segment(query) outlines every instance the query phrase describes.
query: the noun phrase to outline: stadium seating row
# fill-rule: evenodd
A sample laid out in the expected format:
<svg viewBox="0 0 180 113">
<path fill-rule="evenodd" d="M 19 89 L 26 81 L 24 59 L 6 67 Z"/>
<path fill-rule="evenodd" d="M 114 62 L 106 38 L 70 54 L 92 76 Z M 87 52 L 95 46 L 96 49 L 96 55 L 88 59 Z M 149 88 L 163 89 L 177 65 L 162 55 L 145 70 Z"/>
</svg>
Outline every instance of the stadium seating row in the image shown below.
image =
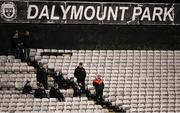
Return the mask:
<svg viewBox="0 0 180 113">
<path fill-rule="evenodd" d="M 0 111 L 3 112 L 29 112 L 34 111 L 38 112 L 49 111 L 57 112 L 64 111 L 73 111 L 78 113 L 81 112 L 92 111 L 96 111 L 100 113 L 105 113 L 109 111 L 107 109 L 103 109 L 102 106 L 99 105 L 95 105 L 94 101 L 90 101 L 86 98 L 88 97 L 65 97 L 65 101 L 63 102 L 59 102 L 57 99 L 53 98 L 45 98 L 39 99 L 35 98 L 31 95 L 27 95 L 19 94 L 22 92 L 15 90 L 9 90 L 11 91 L 3 90 L 0 91 L 1 92 Z"/>
</svg>

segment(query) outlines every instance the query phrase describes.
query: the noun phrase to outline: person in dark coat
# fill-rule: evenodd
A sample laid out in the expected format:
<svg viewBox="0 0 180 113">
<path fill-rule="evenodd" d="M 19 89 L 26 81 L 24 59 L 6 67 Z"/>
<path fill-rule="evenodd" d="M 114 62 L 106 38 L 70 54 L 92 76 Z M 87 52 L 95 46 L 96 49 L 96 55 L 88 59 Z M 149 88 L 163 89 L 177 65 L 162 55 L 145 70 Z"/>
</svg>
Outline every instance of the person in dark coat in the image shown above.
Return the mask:
<svg viewBox="0 0 180 113">
<path fill-rule="evenodd" d="M 17 30 L 16 29 L 15 34 L 14 33 L 11 39 L 11 49 L 13 53 L 13 56 L 14 54 L 17 59 L 17 56 L 18 53 L 17 49 L 18 45 L 19 31 Z"/>
<path fill-rule="evenodd" d="M 58 85 L 54 84 L 55 85 L 51 87 L 49 94 L 50 98 L 56 98 L 60 101 L 64 101 L 64 97 L 62 93 L 60 91 L 58 87 Z"/>
<path fill-rule="evenodd" d="M 28 80 L 23 88 L 22 94 L 32 94 L 32 88 L 30 84 L 30 80 L 29 82 Z"/>
<path fill-rule="evenodd" d="M 31 60 L 29 58 L 30 48 L 29 50 L 31 43 L 31 42 L 29 34 L 30 34 L 29 31 L 25 31 L 25 32 L 22 39 L 23 45 L 23 49 L 26 62 L 27 61 Z"/>
<path fill-rule="evenodd" d="M 79 66 L 75 69 L 74 73 L 74 77 L 76 77 L 77 81 L 80 86 L 83 86 L 81 88 L 82 92 L 85 92 L 85 84 L 86 72 L 84 68 L 83 67 L 83 63 L 79 63 Z"/>
<path fill-rule="evenodd" d="M 44 71 L 42 75 L 42 82 L 41 82 L 46 90 L 47 88 L 48 90 L 48 70 L 47 65 L 45 69 L 44 67 Z"/>
<path fill-rule="evenodd" d="M 65 80 L 63 76 L 63 75 L 62 71 L 60 71 L 56 73 L 54 77 L 54 83 L 57 84 L 58 84 L 59 88 L 62 89 L 64 88 Z"/>
<path fill-rule="evenodd" d="M 101 75 L 98 75 L 93 81 L 93 85 L 95 89 L 96 93 L 96 98 L 97 102 L 102 102 L 104 100 L 103 97 L 103 96 L 104 83 L 103 80 L 101 79 Z"/>
<path fill-rule="evenodd" d="M 86 90 L 85 94 L 86 92 L 86 97 L 89 99 L 95 100 L 96 98 L 95 91 L 94 87 L 93 89 L 88 87 L 87 86 Z"/>
<path fill-rule="evenodd" d="M 81 96 L 81 88 L 80 84 L 77 83 L 77 79 L 75 77 L 71 77 L 68 81 L 68 85 L 71 89 L 72 88 L 74 93 L 73 94 L 74 97 L 78 97 Z"/>
<path fill-rule="evenodd" d="M 37 98 L 47 98 L 47 95 L 43 86 L 40 82 L 37 86 L 39 87 L 36 89 L 35 90 L 34 97 Z"/>
<path fill-rule="evenodd" d="M 37 67 L 37 81 L 43 84 L 44 88 L 47 89 L 48 89 L 48 80 L 47 82 L 48 78 L 48 72 L 47 68 L 43 68 L 43 66 L 40 62 L 38 69 Z"/>
<path fill-rule="evenodd" d="M 41 78 L 41 74 L 43 73 L 43 64 L 40 62 L 37 66 L 37 76 L 36 77 L 38 82 L 39 82 Z"/>
</svg>

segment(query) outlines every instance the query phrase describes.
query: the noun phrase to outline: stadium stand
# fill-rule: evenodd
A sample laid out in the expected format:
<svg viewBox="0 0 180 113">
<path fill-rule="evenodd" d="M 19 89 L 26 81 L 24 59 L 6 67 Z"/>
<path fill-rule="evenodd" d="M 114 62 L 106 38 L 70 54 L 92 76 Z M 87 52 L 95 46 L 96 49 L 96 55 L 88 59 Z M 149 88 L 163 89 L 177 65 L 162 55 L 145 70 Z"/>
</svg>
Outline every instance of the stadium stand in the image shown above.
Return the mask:
<svg viewBox="0 0 180 113">
<path fill-rule="evenodd" d="M 165 50 L 66 50 L 44 49 L 31 49 L 31 59 L 43 63 L 44 65 L 48 65 L 48 68 L 53 68 L 56 70 L 61 70 L 68 73 L 69 76 L 73 76 L 73 72 L 75 67 L 77 66 L 79 62 L 84 62 L 84 66 L 87 72 L 86 84 L 91 86 L 93 78 L 98 74 L 102 75 L 105 83 L 105 87 L 104 94 L 105 100 L 110 101 L 113 105 L 117 105 L 121 107 L 131 113 L 141 113 L 148 112 L 146 113 L 157 112 L 165 112 L 171 113 L 180 112 L 180 108 L 179 97 L 180 92 L 179 88 L 180 84 L 180 77 L 179 73 L 180 63 L 180 58 L 179 60 L 180 53 L 179 51 Z M 41 52 L 72 52 L 72 56 L 41 56 Z"/>
<path fill-rule="evenodd" d="M 37 84 L 35 71 L 34 67 L 30 66 L 26 63 L 20 61 L 22 60 L 18 59 L 15 59 L 14 56 L 0 56 L 1 67 L 0 74 L 0 89 L 1 87 L 0 94 L 0 112 L 3 113 L 90 113 L 94 112 L 101 113 L 107 113 L 108 111 L 107 109 L 103 109 L 102 106 L 98 105 L 95 104 L 94 101 L 90 101 L 85 97 L 73 97 L 73 93 L 72 89 L 63 90 L 63 88 L 61 91 L 65 97 L 65 101 L 64 102 L 60 102 L 54 98 L 46 98 L 40 99 L 34 98 L 34 96 L 29 94 L 29 95 L 22 94 L 22 88 L 24 84 L 25 84 L 27 80 L 31 81 L 31 82 L 33 89 L 37 88 L 36 84 Z M 46 90 L 47 94 L 49 94 L 49 90 Z"/>
<path fill-rule="evenodd" d="M 180 7 L 178 0 L 112 0 L 90 0 L 81 2 L 82 0 L 78 1 L 74 0 L 60 1 L 48 0 L 0 0 L 0 35 L 1 39 L 0 44 L 0 113 L 180 113 L 180 42 L 179 37 L 180 33 L 179 28 L 180 23 L 179 14 Z M 91 91 L 83 91 L 77 86 L 78 93 L 82 93 L 81 96 L 74 97 L 75 85 L 71 81 L 75 82 L 74 75 L 74 71 L 80 62 L 82 62 L 87 74 L 85 81 L 86 89 Z M 91 97 L 87 93 L 95 92 L 92 82 L 97 75 L 101 75 L 105 86 L 103 93 L 103 100 Z M 67 78 L 62 86 L 57 89 L 54 78 L 58 77 L 53 75 L 58 71 L 57 75 L 62 71 L 64 78 Z M 50 97 L 49 91 L 52 86 L 56 87 L 55 90 L 59 90 L 59 94 L 62 93 L 64 98 L 61 100 L 56 96 Z M 29 94 L 22 94 L 23 87 L 28 81 L 32 86 L 32 92 Z M 43 98 L 33 95 L 37 88 L 43 91 Z M 43 75 L 38 82 L 37 75 Z M 73 84 L 71 87 L 65 88 L 68 84 Z M 48 78 L 48 88 L 46 88 L 46 81 Z M 45 69 L 40 70 L 42 64 Z M 37 74 L 38 70 L 43 71 Z M 44 83 L 42 87 L 40 83 Z"/>
</svg>

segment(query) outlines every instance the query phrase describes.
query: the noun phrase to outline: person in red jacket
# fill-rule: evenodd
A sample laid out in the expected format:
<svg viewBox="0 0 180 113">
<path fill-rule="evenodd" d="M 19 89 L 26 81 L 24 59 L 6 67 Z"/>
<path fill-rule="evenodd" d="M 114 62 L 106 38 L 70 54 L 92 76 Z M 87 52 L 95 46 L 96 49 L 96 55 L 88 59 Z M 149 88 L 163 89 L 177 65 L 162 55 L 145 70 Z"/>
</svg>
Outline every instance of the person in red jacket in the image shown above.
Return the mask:
<svg viewBox="0 0 180 113">
<path fill-rule="evenodd" d="M 102 102 L 103 100 L 103 95 L 104 83 L 101 77 L 101 75 L 97 75 L 97 76 L 93 81 L 93 85 L 95 88 L 96 94 L 96 98 L 97 102 Z"/>
</svg>

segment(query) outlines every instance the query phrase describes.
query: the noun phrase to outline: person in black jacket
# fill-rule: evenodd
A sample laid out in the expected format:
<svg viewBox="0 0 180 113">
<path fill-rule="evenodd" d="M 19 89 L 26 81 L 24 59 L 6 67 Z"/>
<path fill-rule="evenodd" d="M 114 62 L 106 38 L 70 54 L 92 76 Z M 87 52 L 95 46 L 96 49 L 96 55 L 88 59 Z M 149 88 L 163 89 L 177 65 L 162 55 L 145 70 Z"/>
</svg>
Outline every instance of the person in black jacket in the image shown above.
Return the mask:
<svg viewBox="0 0 180 113">
<path fill-rule="evenodd" d="M 41 78 L 41 74 L 43 73 L 43 65 L 40 61 L 39 65 L 37 65 L 37 76 L 36 77 L 38 82 L 40 82 Z"/>
<path fill-rule="evenodd" d="M 93 81 L 93 85 L 95 88 L 96 94 L 96 98 L 97 102 L 102 102 L 103 100 L 103 95 L 104 83 L 102 79 L 101 80 L 101 75 L 98 75 Z"/>
<path fill-rule="evenodd" d="M 13 56 L 14 54 L 17 59 L 18 50 L 17 49 L 18 45 L 19 31 L 17 30 L 16 29 L 15 34 L 14 33 L 11 39 L 11 49 L 13 53 Z"/>
<path fill-rule="evenodd" d="M 95 89 L 92 87 L 88 87 L 90 86 L 89 84 L 86 88 L 86 96 L 88 99 L 92 99 L 92 100 L 96 101 Z"/>
<path fill-rule="evenodd" d="M 32 94 L 32 88 L 30 84 L 30 80 L 29 82 L 28 80 L 23 88 L 22 94 Z"/>
<path fill-rule="evenodd" d="M 30 48 L 29 50 L 31 43 L 31 42 L 29 34 L 30 34 L 29 31 L 25 31 L 25 32 L 22 39 L 23 44 L 24 56 L 26 58 L 23 58 L 27 61 L 31 60 L 29 58 Z"/>
<path fill-rule="evenodd" d="M 56 98 L 60 101 L 64 101 L 64 97 L 62 93 L 60 91 L 58 87 L 58 85 L 54 84 L 55 85 L 51 87 L 49 94 L 50 98 Z"/>
<path fill-rule="evenodd" d="M 74 77 L 70 77 L 70 79 L 67 79 L 68 87 L 73 89 L 73 97 L 76 97 L 81 96 L 81 86 L 77 83 L 77 79 Z"/>
<path fill-rule="evenodd" d="M 48 89 L 48 80 L 47 82 L 48 78 L 48 71 L 46 67 L 46 69 L 42 67 L 44 66 L 40 63 L 38 68 L 37 69 L 37 81 L 43 84 L 44 88 L 47 89 Z"/>
<path fill-rule="evenodd" d="M 62 89 L 64 88 L 65 80 L 63 76 L 63 75 L 62 71 L 58 71 L 60 72 L 55 73 L 54 80 L 54 84 L 58 84 L 59 88 Z"/>
<path fill-rule="evenodd" d="M 86 72 L 84 68 L 83 67 L 83 63 L 79 63 L 79 66 L 75 69 L 74 74 L 74 75 L 76 78 L 79 85 L 83 87 L 81 87 L 82 92 L 85 92 L 85 84 Z"/>
<path fill-rule="evenodd" d="M 47 98 L 47 95 L 43 86 L 40 82 L 38 85 L 37 83 L 38 88 L 36 89 L 34 94 L 35 98 Z"/>
</svg>

